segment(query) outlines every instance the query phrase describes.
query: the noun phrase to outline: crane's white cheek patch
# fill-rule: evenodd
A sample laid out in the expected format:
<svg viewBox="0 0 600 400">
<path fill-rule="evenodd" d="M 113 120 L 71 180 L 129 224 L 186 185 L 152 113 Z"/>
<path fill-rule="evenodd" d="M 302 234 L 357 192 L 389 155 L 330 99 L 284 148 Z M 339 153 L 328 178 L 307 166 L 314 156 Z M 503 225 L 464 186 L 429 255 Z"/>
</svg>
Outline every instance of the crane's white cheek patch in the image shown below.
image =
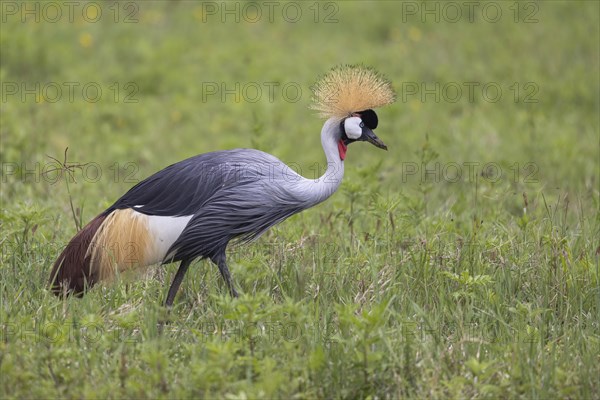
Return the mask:
<svg viewBox="0 0 600 400">
<path fill-rule="evenodd" d="M 149 265 L 162 262 L 166 255 L 168 250 L 181 234 L 193 216 L 168 217 L 170 216 L 148 216 L 148 229 L 153 242 L 151 246 L 150 254 L 148 254 L 147 260 Z"/>
<path fill-rule="evenodd" d="M 344 126 L 347 137 L 351 139 L 356 139 L 360 138 L 362 134 L 362 130 L 361 126 L 362 120 L 358 117 L 349 117 L 344 122 Z"/>
</svg>

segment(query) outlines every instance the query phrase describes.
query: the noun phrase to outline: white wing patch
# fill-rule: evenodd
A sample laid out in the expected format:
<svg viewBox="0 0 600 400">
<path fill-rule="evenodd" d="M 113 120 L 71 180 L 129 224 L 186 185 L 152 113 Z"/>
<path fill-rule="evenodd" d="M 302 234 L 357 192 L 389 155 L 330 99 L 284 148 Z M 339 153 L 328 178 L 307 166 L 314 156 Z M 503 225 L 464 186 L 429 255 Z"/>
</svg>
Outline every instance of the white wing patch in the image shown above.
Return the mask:
<svg viewBox="0 0 600 400">
<path fill-rule="evenodd" d="M 176 217 L 148 215 L 148 228 L 152 242 L 151 244 L 152 248 L 148 257 L 148 265 L 162 262 L 166 255 L 168 250 L 181 234 L 184 229 L 193 216 L 184 216 Z"/>
</svg>

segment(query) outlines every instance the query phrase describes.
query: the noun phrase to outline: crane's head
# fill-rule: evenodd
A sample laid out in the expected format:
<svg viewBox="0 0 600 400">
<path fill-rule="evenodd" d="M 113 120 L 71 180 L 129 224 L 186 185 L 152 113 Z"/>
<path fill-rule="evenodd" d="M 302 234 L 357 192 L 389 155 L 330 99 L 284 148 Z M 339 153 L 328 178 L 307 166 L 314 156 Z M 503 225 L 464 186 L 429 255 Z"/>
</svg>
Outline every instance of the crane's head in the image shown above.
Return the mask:
<svg viewBox="0 0 600 400">
<path fill-rule="evenodd" d="M 334 68 L 317 82 L 313 87 L 313 100 L 312 109 L 319 111 L 319 115 L 326 118 L 339 120 L 341 135 L 339 142 L 340 157 L 344 159 L 347 144 L 357 141 L 367 141 L 379 148 L 387 150 L 387 146 L 372 132 L 378 126 L 378 118 L 373 108 L 393 103 L 396 98 L 390 82 L 372 69 L 362 66 L 355 66 L 349 65 Z"/>
<path fill-rule="evenodd" d="M 341 132 L 341 141 L 346 146 L 355 141 L 367 141 L 377 147 L 382 149 L 387 150 L 387 147 L 382 140 L 377 137 L 373 131 L 378 126 L 378 118 L 376 113 L 371 109 L 353 113 L 349 116 L 343 119 L 340 124 Z"/>
</svg>

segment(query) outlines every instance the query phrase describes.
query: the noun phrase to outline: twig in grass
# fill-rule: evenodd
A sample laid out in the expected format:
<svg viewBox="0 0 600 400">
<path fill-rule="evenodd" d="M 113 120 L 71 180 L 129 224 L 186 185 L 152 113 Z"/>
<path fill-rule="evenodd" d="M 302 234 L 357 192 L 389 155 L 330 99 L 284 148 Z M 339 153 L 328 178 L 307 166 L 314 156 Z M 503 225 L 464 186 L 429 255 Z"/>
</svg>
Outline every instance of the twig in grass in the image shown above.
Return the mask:
<svg viewBox="0 0 600 400">
<path fill-rule="evenodd" d="M 81 169 L 90 163 L 68 163 L 67 155 L 68 147 L 66 147 L 64 153 L 64 158 L 62 162 L 54 157 L 48 155 L 46 156 L 56 162 L 59 166 L 44 172 L 46 174 L 60 170 L 61 176 L 65 171 L 72 180 L 73 178 L 73 182 L 77 183 L 74 173 L 75 169 Z M 69 184 L 69 180 L 65 177 L 65 182 L 67 190 L 69 197 L 69 201 L 72 214 L 76 229 L 79 231 L 82 229 L 82 210 L 79 210 L 79 216 L 77 216 L 73 202 L 72 196 L 70 190 Z"/>
</svg>

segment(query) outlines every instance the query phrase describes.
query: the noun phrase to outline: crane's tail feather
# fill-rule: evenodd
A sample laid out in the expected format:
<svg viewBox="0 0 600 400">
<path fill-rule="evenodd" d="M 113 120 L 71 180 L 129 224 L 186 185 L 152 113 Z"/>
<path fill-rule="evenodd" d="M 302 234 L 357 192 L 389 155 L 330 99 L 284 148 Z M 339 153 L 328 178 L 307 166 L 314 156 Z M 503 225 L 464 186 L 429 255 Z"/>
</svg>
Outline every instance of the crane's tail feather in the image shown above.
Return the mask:
<svg viewBox="0 0 600 400">
<path fill-rule="evenodd" d="M 50 277 L 50 288 L 54 294 L 59 295 L 69 292 L 79 295 L 82 294 L 86 285 L 91 286 L 97 281 L 97 273 L 91 267 L 90 258 L 86 253 L 94 237 L 106 218 L 106 215 L 99 215 L 85 226 L 82 230 L 77 233 L 62 252 L 54 264 Z"/>
<path fill-rule="evenodd" d="M 53 267 L 50 277 L 50 287 L 53 293 L 59 296 L 65 294 L 83 295 L 84 291 L 99 281 L 113 278 L 117 273 L 140 266 L 145 266 L 160 261 L 161 255 L 156 253 L 153 247 L 154 238 L 149 229 L 149 219 L 147 215 L 136 212 L 132 209 L 121 209 L 105 214 L 100 214 L 75 235 L 57 259 Z"/>
</svg>

